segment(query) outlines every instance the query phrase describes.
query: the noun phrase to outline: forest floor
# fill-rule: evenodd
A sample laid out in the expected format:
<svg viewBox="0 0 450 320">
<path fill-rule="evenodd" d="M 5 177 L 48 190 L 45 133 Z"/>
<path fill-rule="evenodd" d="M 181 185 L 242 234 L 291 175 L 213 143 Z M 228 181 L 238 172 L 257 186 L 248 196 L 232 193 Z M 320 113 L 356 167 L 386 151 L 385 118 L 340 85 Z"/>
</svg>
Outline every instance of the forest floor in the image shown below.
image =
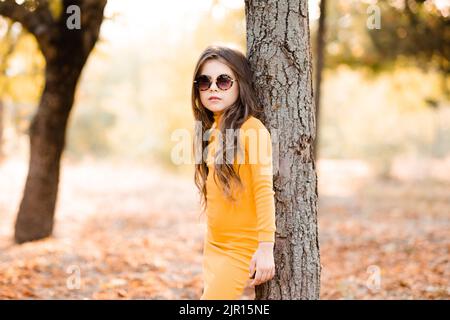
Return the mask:
<svg viewBox="0 0 450 320">
<path fill-rule="evenodd" d="M 0 299 L 198 299 L 203 291 L 201 265 L 205 219 L 199 216 L 196 190 L 190 177 L 184 177 L 148 167 L 94 163 L 63 164 L 53 237 L 20 245 L 13 244 L 14 219 L 20 202 L 27 169 L 24 162 L 7 161 L 0 165 Z M 360 163 L 319 161 L 319 230 L 322 271 L 321 299 L 450 299 L 450 265 L 449 260 L 450 238 L 450 182 L 385 180 L 371 178 Z M 254 291 L 248 287 L 242 299 L 254 299 Z"/>
</svg>

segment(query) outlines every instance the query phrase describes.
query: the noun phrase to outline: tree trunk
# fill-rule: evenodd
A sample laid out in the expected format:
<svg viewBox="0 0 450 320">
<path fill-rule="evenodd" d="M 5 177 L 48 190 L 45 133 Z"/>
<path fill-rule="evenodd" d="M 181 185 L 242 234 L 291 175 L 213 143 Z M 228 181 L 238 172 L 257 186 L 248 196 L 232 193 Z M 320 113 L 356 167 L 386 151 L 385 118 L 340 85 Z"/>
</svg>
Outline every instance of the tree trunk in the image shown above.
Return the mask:
<svg viewBox="0 0 450 320">
<path fill-rule="evenodd" d="M 63 61 L 59 64 L 55 62 L 47 66 L 46 75 L 47 79 L 38 110 L 31 124 L 29 132 L 30 138 L 30 150 L 29 169 L 22 201 L 20 207 L 15 226 L 15 239 L 17 243 L 21 243 L 46 237 L 52 233 L 59 178 L 60 161 L 64 145 L 67 120 L 73 103 L 74 93 L 80 70 L 69 67 Z M 64 67 L 72 71 L 63 73 Z"/>
<path fill-rule="evenodd" d="M 319 134 L 320 122 L 320 113 L 321 89 L 322 75 L 324 63 L 324 54 L 326 26 L 325 24 L 326 18 L 326 0 L 320 0 L 320 11 L 319 24 L 317 34 L 317 46 L 316 50 L 317 54 L 316 66 L 315 75 L 315 96 L 316 118 L 316 137 L 314 145 L 314 158 L 318 160 L 318 148 L 320 136 Z"/>
<path fill-rule="evenodd" d="M 60 169 L 60 162 L 65 143 L 66 126 L 73 102 L 77 82 L 87 59 L 97 40 L 99 31 L 103 18 L 103 11 L 107 0 L 97 1 L 79 1 L 75 1 L 81 8 L 83 26 L 79 29 L 71 29 L 67 28 L 65 19 L 60 19 L 56 26 L 52 26 L 46 42 L 39 42 L 46 60 L 46 82 L 37 112 L 32 122 L 29 133 L 30 137 L 30 151 L 29 170 L 21 203 L 15 225 L 15 242 L 20 243 L 40 239 L 51 235 L 53 229 L 54 213 L 56 204 Z M 66 7 L 72 3 L 68 1 L 64 1 Z"/>
<path fill-rule="evenodd" d="M 276 275 L 272 280 L 256 287 L 256 299 L 318 299 L 320 287 L 320 260 L 317 225 L 317 178 L 313 153 L 313 145 L 316 131 L 314 102 L 312 84 L 312 68 L 307 0 L 276 1 L 246 0 L 245 5 L 247 25 L 247 54 L 254 72 L 254 82 L 258 97 L 264 109 L 264 117 L 263 121 L 271 132 L 274 154 L 274 183 L 277 217 L 276 222 L 277 226 L 275 248 Z"/>
</svg>

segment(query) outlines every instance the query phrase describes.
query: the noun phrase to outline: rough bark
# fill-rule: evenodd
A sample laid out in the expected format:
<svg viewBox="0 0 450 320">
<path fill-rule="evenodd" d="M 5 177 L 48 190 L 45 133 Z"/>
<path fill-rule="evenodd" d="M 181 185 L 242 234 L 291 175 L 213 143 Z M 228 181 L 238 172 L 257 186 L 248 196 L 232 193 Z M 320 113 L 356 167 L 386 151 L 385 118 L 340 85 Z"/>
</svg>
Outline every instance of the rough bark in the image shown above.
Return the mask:
<svg viewBox="0 0 450 320">
<path fill-rule="evenodd" d="M 263 121 L 271 132 L 274 152 L 274 183 L 276 206 L 276 223 L 277 227 L 275 245 L 276 276 L 270 281 L 256 287 L 256 299 L 278 299 L 282 300 L 303 299 L 319 299 L 321 269 L 317 225 L 317 178 L 313 150 L 316 128 L 312 81 L 312 68 L 307 0 L 297 0 L 279 1 L 245 0 L 247 27 L 247 54 L 254 72 L 254 84 L 261 104 L 264 109 L 264 117 Z"/>
<path fill-rule="evenodd" d="M 46 60 L 45 85 L 37 111 L 29 130 L 30 140 L 30 152 L 29 169 L 23 195 L 15 225 L 15 242 L 21 243 L 46 237 L 52 234 L 59 179 L 61 155 L 64 149 L 66 128 L 68 119 L 73 103 L 76 86 L 82 70 L 91 51 L 96 43 L 103 18 L 103 11 L 107 0 L 93 0 L 63 1 L 63 15 L 58 19 L 53 18 L 45 1 L 40 2 L 38 8 L 32 12 L 10 0 L 0 1 L 0 14 L 7 16 L 14 20 L 18 21 L 35 36 Z M 69 29 L 66 24 L 66 8 L 71 5 L 78 5 L 81 10 L 81 29 Z"/>
</svg>

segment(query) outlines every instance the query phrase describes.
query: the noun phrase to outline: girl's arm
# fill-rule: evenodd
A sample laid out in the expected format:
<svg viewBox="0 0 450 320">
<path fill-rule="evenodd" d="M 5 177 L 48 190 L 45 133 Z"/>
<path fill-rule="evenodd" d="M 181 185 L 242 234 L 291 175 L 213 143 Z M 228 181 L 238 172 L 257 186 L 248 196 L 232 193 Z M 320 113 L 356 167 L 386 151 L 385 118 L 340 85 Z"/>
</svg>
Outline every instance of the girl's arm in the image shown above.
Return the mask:
<svg viewBox="0 0 450 320">
<path fill-rule="evenodd" d="M 247 144 L 245 143 L 251 174 L 251 186 L 255 200 L 257 223 L 258 240 L 259 244 L 257 249 L 251 260 L 249 271 L 249 276 L 254 278 L 249 285 L 253 286 L 258 285 L 267 281 L 273 278 L 275 274 L 274 254 L 273 254 L 276 228 L 275 219 L 275 205 L 273 185 L 272 143 L 270 133 L 260 120 L 251 117 L 248 123 L 250 128 L 256 134 L 256 138 L 250 138 Z M 249 138 L 253 135 L 250 132 Z"/>
<path fill-rule="evenodd" d="M 275 202 L 274 197 L 275 193 L 273 189 L 273 171 L 272 148 L 272 143 L 270 133 L 261 121 L 255 118 L 249 118 L 246 130 L 249 134 L 247 135 L 248 141 L 245 145 L 251 172 L 251 186 L 255 201 L 257 221 L 258 240 L 260 243 L 265 242 L 274 242 L 276 229 L 275 220 Z M 250 129 L 252 132 L 247 131 Z"/>
</svg>

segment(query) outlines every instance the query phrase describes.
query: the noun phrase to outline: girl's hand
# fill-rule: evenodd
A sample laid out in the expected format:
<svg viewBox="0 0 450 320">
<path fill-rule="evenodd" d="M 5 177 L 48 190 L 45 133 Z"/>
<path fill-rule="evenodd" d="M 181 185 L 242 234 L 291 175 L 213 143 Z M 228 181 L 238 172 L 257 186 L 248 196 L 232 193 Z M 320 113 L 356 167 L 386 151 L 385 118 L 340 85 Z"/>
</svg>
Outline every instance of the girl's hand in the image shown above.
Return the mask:
<svg viewBox="0 0 450 320">
<path fill-rule="evenodd" d="M 250 271 L 249 277 L 251 278 L 254 273 L 256 272 L 255 278 L 253 280 L 250 284 L 250 286 L 254 286 L 259 285 L 273 278 L 275 274 L 275 268 L 273 250 L 274 246 L 274 242 L 260 242 L 258 248 L 252 258 L 249 271 Z"/>
</svg>

